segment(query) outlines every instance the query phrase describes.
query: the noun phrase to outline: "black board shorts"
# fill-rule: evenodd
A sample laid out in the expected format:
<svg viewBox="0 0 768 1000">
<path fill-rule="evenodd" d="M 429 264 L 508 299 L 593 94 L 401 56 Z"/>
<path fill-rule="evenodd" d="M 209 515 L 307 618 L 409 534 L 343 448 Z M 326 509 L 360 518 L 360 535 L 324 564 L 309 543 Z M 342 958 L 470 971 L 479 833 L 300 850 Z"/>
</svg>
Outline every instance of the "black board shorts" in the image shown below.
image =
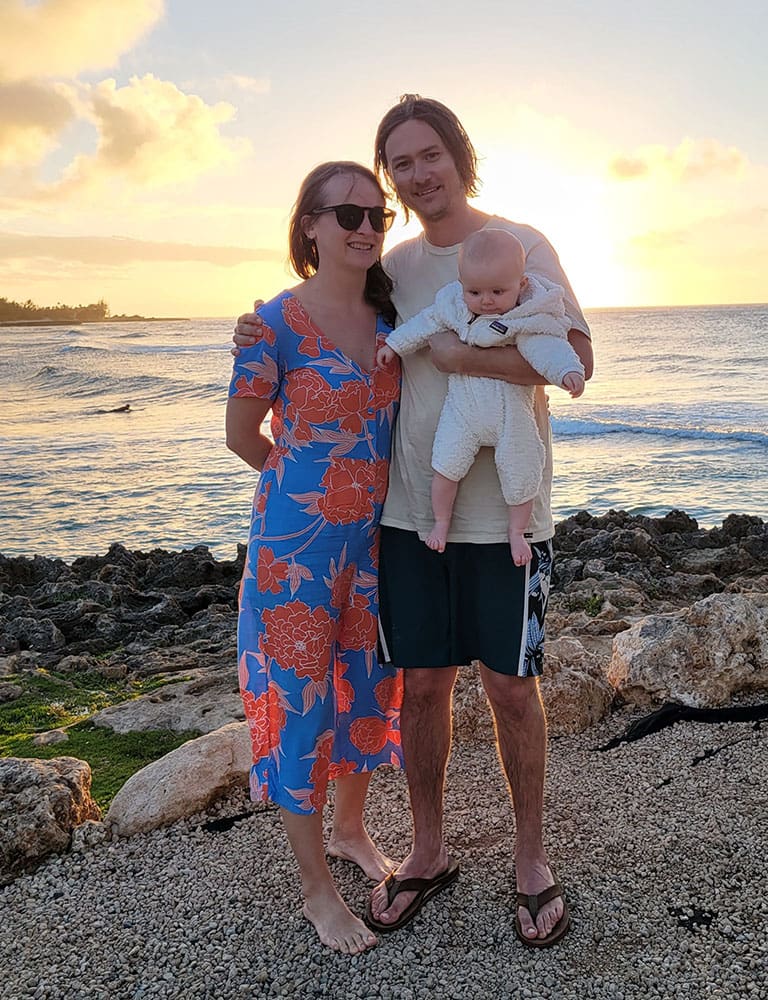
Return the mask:
<svg viewBox="0 0 768 1000">
<path fill-rule="evenodd" d="M 515 566 L 508 543 L 448 543 L 444 553 L 431 551 L 416 533 L 382 525 L 381 532 L 379 582 L 381 658 L 402 668 L 461 666 L 479 660 L 494 672 L 516 676 L 540 676 L 542 672 L 545 615 L 552 572 L 553 556 L 551 539 L 531 544 L 533 559 L 524 567 Z"/>
</svg>

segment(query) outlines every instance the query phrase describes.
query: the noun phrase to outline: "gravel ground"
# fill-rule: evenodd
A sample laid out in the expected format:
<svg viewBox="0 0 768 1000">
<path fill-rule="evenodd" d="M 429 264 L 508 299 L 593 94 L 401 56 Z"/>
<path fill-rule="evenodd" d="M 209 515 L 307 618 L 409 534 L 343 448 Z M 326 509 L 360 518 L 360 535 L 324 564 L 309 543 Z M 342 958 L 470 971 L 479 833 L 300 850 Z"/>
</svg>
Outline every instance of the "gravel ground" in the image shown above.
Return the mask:
<svg viewBox="0 0 768 1000">
<path fill-rule="evenodd" d="M 509 856 L 513 835 L 513 818 L 491 744 L 457 745 L 451 758 L 447 798 L 447 838 L 463 864 L 458 884 L 435 899 L 408 928 L 382 939 L 378 947 L 353 959 L 324 950 L 300 915 L 296 876 L 276 810 L 233 798 L 213 813 L 154 833 L 63 856 L 0 891 L 0 999 L 113 1000 L 226 1000 L 245 997 L 356 998 L 391 1000 L 493 998 L 628 1000 L 632 998 L 768 998 L 768 727 L 749 723 L 712 725 L 685 723 L 603 753 L 594 749 L 623 731 L 631 717 L 618 715 L 583 735 L 552 741 L 547 786 L 547 843 L 570 902 L 574 929 L 556 949 L 529 951 L 515 939 L 512 915 L 513 871 Z M 410 836 L 404 776 L 386 769 L 374 776 L 368 827 L 390 856 L 403 856 Z M 353 908 L 362 913 L 368 888 L 351 865 L 332 862 L 342 891 Z M 206 821 L 247 811 L 249 815 L 219 832 L 205 828 Z"/>
</svg>

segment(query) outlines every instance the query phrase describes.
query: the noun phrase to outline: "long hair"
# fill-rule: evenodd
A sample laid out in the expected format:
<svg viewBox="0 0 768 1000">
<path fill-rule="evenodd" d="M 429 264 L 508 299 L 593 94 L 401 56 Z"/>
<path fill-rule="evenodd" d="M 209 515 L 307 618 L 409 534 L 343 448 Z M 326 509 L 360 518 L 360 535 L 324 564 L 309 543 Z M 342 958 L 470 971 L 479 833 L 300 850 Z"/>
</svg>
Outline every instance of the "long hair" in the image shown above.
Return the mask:
<svg viewBox="0 0 768 1000">
<path fill-rule="evenodd" d="M 439 135 L 453 160 L 467 197 L 472 197 L 478 194 L 479 180 L 477 174 L 477 154 L 460 120 L 449 108 L 434 99 L 424 98 L 417 94 L 405 94 L 382 118 L 375 137 L 374 166 L 376 173 L 404 207 L 406 222 L 409 216 L 408 209 L 397 194 L 396 185 L 392 177 L 386 153 L 386 144 L 392 132 L 400 125 L 411 120 L 422 120 Z"/>
<path fill-rule="evenodd" d="M 325 188 L 330 179 L 339 175 L 359 176 L 373 183 L 381 194 L 382 199 L 387 200 L 377 176 L 368 168 L 353 161 L 331 161 L 315 167 L 305 178 L 301 185 L 297 199 L 293 207 L 289 224 L 289 260 L 297 276 L 305 280 L 317 272 L 320 262 L 316 242 L 304 233 L 302 220 L 316 209 L 325 207 Z M 364 300 L 372 306 L 392 325 L 395 319 L 395 309 L 391 301 L 392 281 L 384 270 L 379 259 L 367 271 L 364 292 Z"/>
</svg>

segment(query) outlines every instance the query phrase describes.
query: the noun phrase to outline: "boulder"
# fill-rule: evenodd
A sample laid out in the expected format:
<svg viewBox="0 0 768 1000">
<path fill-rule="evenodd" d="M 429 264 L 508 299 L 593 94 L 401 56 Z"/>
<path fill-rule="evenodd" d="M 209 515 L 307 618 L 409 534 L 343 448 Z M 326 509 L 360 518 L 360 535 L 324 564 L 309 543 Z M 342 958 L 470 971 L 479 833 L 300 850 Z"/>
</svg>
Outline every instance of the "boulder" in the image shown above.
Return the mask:
<svg viewBox="0 0 768 1000">
<path fill-rule="evenodd" d="M 250 737 L 247 723 L 234 723 L 190 741 L 134 774 L 117 793 L 104 820 L 113 835 L 125 837 L 162 827 L 207 808 L 237 786 L 247 786 L 252 762 Z"/>
<path fill-rule="evenodd" d="M 8 682 L 0 682 L 0 704 L 14 701 L 21 697 L 23 693 L 23 688 L 18 685 Z"/>
<path fill-rule="evenodd" d="M 768 594 L 755 592 L 747 594 L 714 594 L 681 611 L 648 616 L 614 638 L 612 655 L 607 674 L 609 681 L 625 701 L 643 706 L 672 701 L 695 707 L 716 707 L 724 704 L 740 691 L 768 691 Z"/>
<path fill-rule="evenodd" d="M 99 820 L 101 813 L 90 794 L 91 770 L 85 761 L 69 757 L 60 757 L 48 761 L 31 759 L 8 758 L 0 759 L 0 885 L 7 884 L 20 874 L 34 870 L 49 856 L 69 849 L 73 828 L 87 820 Z"/>
<path fill-rule="evenodd" d="M 596 724 L 608 714 L 615 696 L 613 688 L 607 683 L 599 659 L 575 637 L 561 637 L 545 644 L 544 673 L 540 682 L 540 688 L 546 712 L 549 733 L 553 736 L 575 735 Z"/>
</svg>

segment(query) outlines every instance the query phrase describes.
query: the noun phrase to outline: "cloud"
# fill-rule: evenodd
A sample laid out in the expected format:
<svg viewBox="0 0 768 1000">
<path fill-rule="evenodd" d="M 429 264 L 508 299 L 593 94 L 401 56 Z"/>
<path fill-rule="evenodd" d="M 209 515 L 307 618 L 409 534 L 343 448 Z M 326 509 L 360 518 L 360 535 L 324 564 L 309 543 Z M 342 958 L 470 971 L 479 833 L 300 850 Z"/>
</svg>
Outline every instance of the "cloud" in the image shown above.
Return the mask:
<svg viewBox="0 0 768 1000">
<path fill-rule="evenodd" d="M 66 86 L 29 82 L 0 83 L 0 166 L 35 164 L 55 145 L 56 138 L 62 130 L 76 115 L 71 93 Z"/>
<path fill-rule="evenodd" d="M 283 261 L 284 254 L 269 249 L 200 245 L 166 242 L 158 242 L 112 237 L 68 237 L 40 236 L 0 232 L 0 260 L 52 260 L 68 262 L 78 262 L 89 265 L 118 267 L 133 263 L 162 262 L 200 262 L 227 267 L 255 261 Z"/>
<path fill-rule="evenodd" d="M 632 239 L 631 244 L 640 250 L 652 253 L 683 249 L 701 256 L 720 260 L 723 267 L 733 264 L 734 254 L 744 251 L 748 256 L 758 250 L 764 253 L 768 250 L 768 205 L 754 205 L 748 208 L 711 215 L 696 220 L 687 225 L 675 228 L 650 230 Z"/>
<path fill-rule="evenodd" d="M 611 174 L 620 180 L 631 180 L 652 175 L 664 175 L 680 182 L 687 182 L 716 177 L 730 177 L 740 175 L 749 164 L 747 156 L 736 147 L 726 146 L 714 139 L 696 139 L 686 138 L 676 147 L 671 148 L 660 145 L 650 145 L 641 147 L 632 154 L 616 157 L 610 164 Z"/>
<path fill-rule="evenodd" d="M 217 82 L 222 90 L 232 89 L 232 88 L 247 92 L 253 95 L 263 95 L 271 92 L 271 79 L 263 77 L 255 77 L 237 74 L 231 74 L 227 76 L 218 79 Z"/>
<path fill-rule="evenodd" d="M 228 140 L 220 133 L 220 126 L 234 117 L 235 107 L 223 101 L 210 106 L 197 96 L 184 93 L 171 83 L 148 74 L 140 78 L 134 76 L 126 86 L 118 87 L 114 79 L 106 80 L 88 89 L 86 113 L 98 130 L 99 140 L 96 152 L 75 157 L 59 182 L 41 191 L 49 197 L 67 194 L 84 187 L 94 187 L 116 176 L 140 185 L 154 186 L 188 180 L 212 168 L 237 159 L 251 148 L 246 140 Z"/>
<path fill-rule="evenodd" d="M 644 160 L 637 157 L 618 157 L 611 163 L 611 171 L 618 177 L 622 179 L 632 179 L 638 177 L 647 175 L 649 171 L 649 164 Z"/>
<path fill-rule="evenodd" d="M 131 49 L 140 37 L 158 22 L 164 11 L 164 0 L 43 0 L 33 5 L 23 0 L 0 0 L 0 79 L 17 80 L 56 76 L 75 76 L 85 70 L 101 69 L 114 65 L 121 54 Z"/>
</svg>

